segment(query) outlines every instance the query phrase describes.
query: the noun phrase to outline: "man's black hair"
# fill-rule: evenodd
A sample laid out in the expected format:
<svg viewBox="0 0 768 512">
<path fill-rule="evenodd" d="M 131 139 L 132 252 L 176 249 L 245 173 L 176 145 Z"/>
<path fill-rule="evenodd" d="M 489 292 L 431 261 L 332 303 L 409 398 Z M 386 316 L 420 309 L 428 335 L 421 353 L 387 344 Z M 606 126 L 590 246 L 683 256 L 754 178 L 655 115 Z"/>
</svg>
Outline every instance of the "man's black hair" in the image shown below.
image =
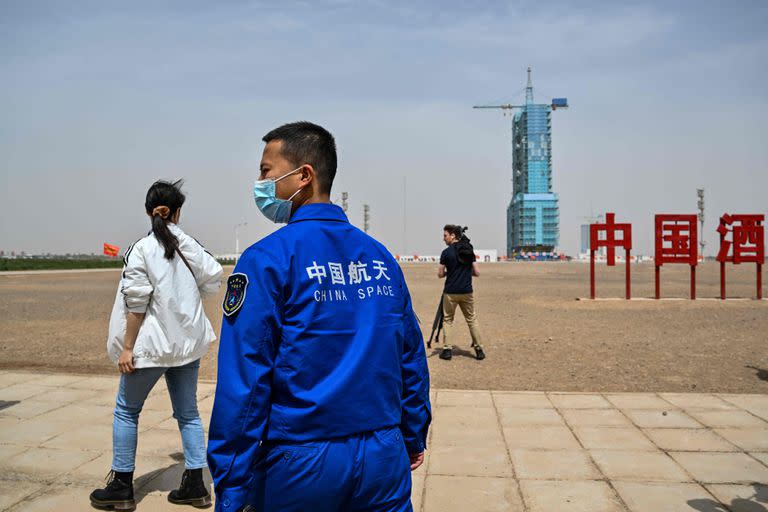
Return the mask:
<svg viewBox="0 0 768 512">
<path fill-rule="evenodd" d="M 330 194 L 337 168 L 337 159 L 335 139 L 330 132 L 318 125 L 305 121 L 301 121 L 283 125 L 274 129 L 265 135 L 262 140 L 266 143 L 273 141 L 282 141 L 282 156 L 296 166 L 307 164 L 311 165 L 316 171 L 320 193 Z"/>
<path fill-rule="evenodd" d="M 457 240 L 460 239 L 463 234 L 463 230 L 461 226 L 457 225 L 448 224 L 444 226 L 444 231 L 448 232 L 449 234 L 453 234 L 456 238 Z"/>
</svg>

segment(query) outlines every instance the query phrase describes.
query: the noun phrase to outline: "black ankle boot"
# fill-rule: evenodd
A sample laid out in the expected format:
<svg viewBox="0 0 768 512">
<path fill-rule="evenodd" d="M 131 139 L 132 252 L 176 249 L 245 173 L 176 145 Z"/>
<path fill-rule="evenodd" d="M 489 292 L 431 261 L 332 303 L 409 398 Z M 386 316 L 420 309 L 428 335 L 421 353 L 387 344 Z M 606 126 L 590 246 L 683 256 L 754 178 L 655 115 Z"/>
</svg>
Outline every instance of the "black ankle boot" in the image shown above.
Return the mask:
<svg viewBox="0 0 768 512">
<path fill-rule="evenodd" d="M 136 509 L 136 504 L 134 498 L 134 492 L 132 482 L 133 472 L 118 472 L 111 470 L 107 477 L 107 486 L 102 489 L 97 489 L 92 492 L 90 496 L 91 505 L 96 508 L 107 510 L 124 511 L 132 511 Z"/>
<path fill-rule="evenodd" d="M 205 508 L 211 505 L 211 498 L 207 488 L 203 480 L 203 471 L 201 467 L 200 469 L 185 470 L 182 476 L 181 484 L 179 489 L 171 491 L 168 496 L 168 501 L 175 504 L 187 504 L 199 508 Z"/>
</svg>

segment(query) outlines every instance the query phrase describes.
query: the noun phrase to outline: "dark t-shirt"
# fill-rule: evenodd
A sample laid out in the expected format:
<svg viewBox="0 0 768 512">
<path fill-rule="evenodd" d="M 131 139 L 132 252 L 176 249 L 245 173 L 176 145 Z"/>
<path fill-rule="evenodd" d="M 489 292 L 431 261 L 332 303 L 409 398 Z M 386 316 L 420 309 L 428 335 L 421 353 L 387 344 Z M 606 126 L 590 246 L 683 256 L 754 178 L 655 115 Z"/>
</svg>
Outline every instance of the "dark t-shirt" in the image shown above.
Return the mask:
<svg viewBox="0 0 768 512">
<path fill-rule="evenodd" d="M 472 285 L 472 263 L 465 264 L 460 262 L 458 258 L 458 254 L 454 244 L 447 247 L 442 253 L 440 259 L 440 264 L 446 266 L 447 271 L 445 284 L 444 293 L 449 294 L 467 294 L 473 292 Z"/>
</svg>

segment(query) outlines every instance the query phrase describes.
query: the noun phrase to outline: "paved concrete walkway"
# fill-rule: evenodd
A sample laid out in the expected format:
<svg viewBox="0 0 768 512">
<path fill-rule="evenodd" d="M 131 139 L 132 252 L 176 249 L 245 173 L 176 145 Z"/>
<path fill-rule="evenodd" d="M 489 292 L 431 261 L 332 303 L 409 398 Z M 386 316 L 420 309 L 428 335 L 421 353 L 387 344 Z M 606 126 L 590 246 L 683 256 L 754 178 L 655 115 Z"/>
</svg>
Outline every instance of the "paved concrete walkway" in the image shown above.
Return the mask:
<svg viewBox="0 0 768 512">
<path fill-rule="evenodd" d="M 433 392 L 434 421 L 426 465 L 414 473 L 413 509 L 426 512 L 530 511 L 535 512 L 666 512 L 689 511 L 714 512 L 768 512 L 768 395 L 543 393 L 438 390 Z M 2 372 L 0 381 L 0 511 L 89 511 L 88 494 L 109 473 L 111 457 L 111 417 L 117 378 Z M 178 485 L 183 467 L 180 439 L 162 380 L 150 397 L 141 416 L 136 481 L 140 511 L 185 510 L 167 503 L 165 494 Z M 211 412 L 214 383 L 199 383 L 199 405 L 206 425 Z"/>
</svg>

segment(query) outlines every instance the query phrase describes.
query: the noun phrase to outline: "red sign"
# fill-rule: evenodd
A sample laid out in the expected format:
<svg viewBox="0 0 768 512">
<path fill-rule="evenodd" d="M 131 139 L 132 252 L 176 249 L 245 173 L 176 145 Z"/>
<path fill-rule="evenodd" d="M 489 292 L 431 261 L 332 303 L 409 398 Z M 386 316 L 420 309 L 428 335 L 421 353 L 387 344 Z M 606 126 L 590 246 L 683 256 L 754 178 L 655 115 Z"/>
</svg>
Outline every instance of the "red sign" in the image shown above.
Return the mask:
<svg viewBox="0 0 768 512">
<path fill-rule="evenodd" d="M 762 264 L 765 259 L 764 228 L 763 223 L 765 215 L 734 215 L 724 214 L 720 220 L 720 224 L 717 230 L 721 237 L 720 249 L 716 260 L 720 262 L 731 262 L 735 264 L 752 262 Z M 731 241 L 726 238 L 729 233 L 733 234 Z M 729 225 L 733 228 L 728 229 Z"/>
<path fill-rule="evenodd" d="M 721 299 L 726 299 L 725 282 L 725 262 L 730 262 L 734 264 L 747 263 L 756 263 L 757 271 L 757 298 L 762 299 L 762 265 L 765 260 L 764 222 L 765 216 L 761 214 L 745 215 L 731 215 L 726 213 L 720 219 L 720 223 L 717 231 L 720 235 L 720 249 L 716 260 L 720 262 L 721 292 Z M 731 239 L 727 238 L 730 233 Z"/>
<path fill-rule="evenodd" d="M 607 249 L 607 266 L 615 266 L 615 252 L 616 248 L 623 248 L 625 252 L 626 272 L 625 270 L 626 290 L 626 299 L 630 299 L 631 294 L 630 277 L 630 253 L 632 246 L 631 224 L 627 223 L 615 224 L 615 213 L 606 213 L 606 223 L 602 224 L 590 224 L 590 298 L 595 299 L 595 278 L 594 273 L 595 253 L 599 248 L 604 247 Z M 620 239 L 615 235 L 621 234 Z"/>
<path fill-rule="evenodd" d="M 655 219 L 655 281 L 656 299 L 660 299 L 660 267 L 665 263 L 679 263 L 691 265 L 691 300 L 695 299 L 695 268 L 698 262 L 697 245 L 698 241 L 697 224 L 697 215 L 656 214 Z"/>
</svg>

